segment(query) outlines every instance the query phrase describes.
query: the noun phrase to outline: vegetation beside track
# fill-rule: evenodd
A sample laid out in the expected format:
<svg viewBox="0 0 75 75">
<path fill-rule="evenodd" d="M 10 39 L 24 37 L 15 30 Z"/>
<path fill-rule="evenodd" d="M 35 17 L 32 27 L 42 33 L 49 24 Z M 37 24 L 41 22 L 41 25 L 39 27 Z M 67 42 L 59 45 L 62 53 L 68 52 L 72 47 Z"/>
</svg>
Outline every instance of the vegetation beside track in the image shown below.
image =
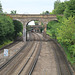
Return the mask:
<svg viewBox="0 0 75 75">
<path fill-rule="evenodd" d="M 3 43 L 5 44 L 0 45 L 0 49 L 1 48 L 5 46 L 11 44 L 9 43 L 13 43 L 13 41 L 8 40 Z"/>
<path fill-rule="evenodd" d="M 0 3 L 0 48 L 2 48 L 2 47 L 11 43 L 17 39 L 17 37 L 21 37 L 22 36 L 23 26 L 21 22 L 16 20 L 13 20 L 12 17 L 5 14 L 4 13 L 3 11 L 1 1 Z M 16 12 L 17 11 L 13 11 L 11 12 Z M 13 13 L 11 13 L 11 14 L 12 14 Z M 16 14 L 17 13 L 15 13 L 15 14 Z"/>
<path fill-rule="evenodd" d="M 67 56 L 68 62 L 69 60 L 72 65 L 75 64 L 75 15 L 74 10 L 75 12 L 75 5 L 74 7 L 75 0 L 66 1 L 62 3 L 61 2 L 57 0 L 54 5 L 55 5 L 55 7 L 52 13 L 52 14 L 56 14 L 57 16 L 58 21 L 52 21 L 48 23 L 47 28 L 47 34 L 49 34 L 52 39 L 56 39 L 61 45 L 64 49 L 65 52 Z M 58 14 L 62 14 L 65 16 L 61 17 L 63 16 L 58 16 Z M 62 5 L 66 6 L 63 8 Z M 62 11 L 63 9 L 63 13 Z"/>
<path fill-rule="evenodd" d="M 64 49 L 67 56 L 67 58 L 73 65 L 75 62 L 75 19 L 74 21 L 75 18 L 73 17 L 69 17 L 68 19 L 64 18 L 63 19 L 62 21 L 58 20 L 58 22 L 54 21 L 49 22 L 47 26 L 47 34 L 49 34 L 52 39 L 57 39 L 57 40 L 61 45 Z"/>
<path fill-rule="evenodd" d="M 6 15 L 2 13 L 1 15 L 0 13 L 0 48 L 2 48 L 2 47 L 11 43 L 19 36 L 20 38 L 22 35 L 23 26 L 21 22 L 14 20 L 13 22 L 13 19 L 9 16 Z"/>
</svg>

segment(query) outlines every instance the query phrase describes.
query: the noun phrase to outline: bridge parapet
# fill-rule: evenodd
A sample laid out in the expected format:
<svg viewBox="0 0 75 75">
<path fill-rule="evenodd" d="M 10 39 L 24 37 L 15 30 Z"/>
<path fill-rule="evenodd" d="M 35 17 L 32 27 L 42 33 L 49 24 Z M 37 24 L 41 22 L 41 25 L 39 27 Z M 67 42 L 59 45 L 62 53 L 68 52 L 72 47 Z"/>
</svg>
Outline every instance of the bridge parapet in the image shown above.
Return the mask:
<svg viewBox="0 0 75 75">
<path fill-rule="evenodd" d="M 56 15 L 47 15 L 35 14 L 6 14 L 12 17 L 13 18 L 47 18 L 56 17 Z"/>
</svg>

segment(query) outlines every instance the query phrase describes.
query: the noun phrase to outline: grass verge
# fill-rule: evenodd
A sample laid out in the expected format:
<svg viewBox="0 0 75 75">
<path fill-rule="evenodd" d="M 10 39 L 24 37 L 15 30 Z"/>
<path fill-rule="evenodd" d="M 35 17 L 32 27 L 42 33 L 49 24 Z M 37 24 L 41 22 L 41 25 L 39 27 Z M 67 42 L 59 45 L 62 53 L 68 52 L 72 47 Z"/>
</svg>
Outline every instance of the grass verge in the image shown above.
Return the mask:
<svg viewBox="0 0 75 75">
<path fill-rule="evenodd" d="M 8 40 L 3 43 L 5 44 L 0 45 L 0 49 L 1 48 L 5 46 L 8 45 L 14 41 L 12 41 Z"/>
</svg>

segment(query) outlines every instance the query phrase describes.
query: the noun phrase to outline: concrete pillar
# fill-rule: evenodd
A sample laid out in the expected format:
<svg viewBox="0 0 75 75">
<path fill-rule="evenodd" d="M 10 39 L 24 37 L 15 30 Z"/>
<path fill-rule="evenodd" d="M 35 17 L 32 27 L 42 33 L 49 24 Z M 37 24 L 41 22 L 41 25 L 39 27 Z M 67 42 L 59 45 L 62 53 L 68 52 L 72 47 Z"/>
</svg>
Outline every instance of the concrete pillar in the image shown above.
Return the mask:
<svg viewBox="0 0 75 75">
<path fill-rule="evenodd" d="M 26 25 L 24 21 L 23 24 L 23 41 L 26 42 Z"/>
<path fill-rule="evenodd" d="M 23 28 L 23 41 L 26 42 L 26 28 Z"/>
<path fill-rule="evenodd" d="M 46 32 L 47 28 L 45 23 L 44 28 L 43 36 L 46 38 Z"/>
</svg>

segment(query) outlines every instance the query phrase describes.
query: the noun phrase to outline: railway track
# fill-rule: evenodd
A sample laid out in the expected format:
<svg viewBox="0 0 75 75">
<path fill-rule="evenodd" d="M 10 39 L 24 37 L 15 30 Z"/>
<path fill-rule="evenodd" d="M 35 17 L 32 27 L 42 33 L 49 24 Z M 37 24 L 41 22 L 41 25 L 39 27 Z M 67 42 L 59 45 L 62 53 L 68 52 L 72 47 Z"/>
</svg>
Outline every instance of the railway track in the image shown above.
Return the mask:
<svg viewBox="0 0 75 75">
<path fill-rule="evenodd" d="M 51 50 L 49 50 L 51 52 L 51 50 L 53 51 L 54 57 L 55 58 L 55 62 L 56 62 L 56 67 L 54 63 L 54 67 L 52 62 L 52 66 L 50 67 L 51 64 L 49 64 L 50 69 L 51 68 L 50 71 L 49 71 L 49 68 L 46 68 L 46 66 L 42 67 L 42 64 L 47 65 L 48 66 L 46 63 L 48 62 L 46 59 L 45 64 L 42 62 L 45 57 L 43 58 L 43 56 L 45 56 L 45 54 L 44 55 L 42 55 L 43 52 L 41 53 L 39 61 L 38 61 L 39 63 L 36 65 L 35 70 L 33 71 L 32 75 L 35 75 L 36 74 L 36 75 L 43 75 L 44 73 L 49 75 L 74 75 L 72 73 L 68 63 L 62 51 L 61 51 L 60 47 L 53 40 L 50 40 L 50 41 L 44 41 L 43 43 L 48 43 L 48 48 L 51 49 Z M 56 74 L 53 73 L 53 70 L 55 70 L 55 69 L 53 69 L 55 67 L 56 68 L 56 71 L 54 71 Z M 43 70 L 41 70 L 41 69 L 44 69 L 46 71 L 43 73 Z M 46 55 L 49 55 L 46 53 Z M 56 73 L 56 71 L 58 72 Z M 49 60 L 52 61 L 52 60 Z M 51 69 L 52 69 L 52 72 Z M 41 63 L 43 63 L 41 64 Z M 40 64 L 38 65 L 38 64 Z M 39 68 L 39 67 L 41 67 Z M 42 68 L 40 69 L 40 68 Z M 47 46 L 46 47 L 47 47 Z M 50 47 L 49 47 L 50 46 Z M 45 52 L 45 51 L 44 51 Z M 51 55 L 51 54 L 50 55 Z M 42 57 L 41 56 L 42 56 Z M 42 58 L 43 58 L 43 59 Z M 47 62 L 46 62 L 47 61 Z M 41 62 L 41 63 L 40 63 Z M 39 66 L 40 65 L 40 66 Z M 38 66 L 39 66 L 39 67 Z M 53 66 L 53 67 L 52 66 Z M 52 67 L 52 68 L 51 67 Z M 49 72 L 48 71 L 49 71 Z M 46 72 L 46 73 L 45 73 Z M 47 73 L 48 72 L 48 73 Z"/>
<path fill-rule="evenodd" d="M 34 59 L 33 60 L 31 64 L 31 66 L 27 69 L 29 70 L 25 72 L 25 69 L 24 71 L 24 75 L 31 75 L 34 69 L 37 62 L 38 58 L 39 57 L 42 45 L 42 42 L 38 42 L 38 47 L 35 48 L 37 48 L 34 54 L 31 58 L 32 58 Z M 41 36 L 37 33 L 38 39 L 33 40 L 35 41 L 40 40 L 40 41 L 44 38 L 40 38 Z M 22 68 L 22 73 L 18 75 L 23 75 L 23 70 Z M 37 42 L 36 41 L 36 43 L 37 43 Z M 35 58 L 33 58 L 33 57 L 34 57 Z M 40 37 L 39 37 L 39 36 L 40 36 Z"/>
<path fill-rule="evenodd" d="M 31 75 L 37 62 L 39 54 L 40 54 L 42 44 L 42 40 L 44 42 L 50 43 L 52 49 L 53 49 L 57 65 L 57 69 L 58 73 L 57 75 L 72 75 L 71 71 L 70 70 L 65 57 L 64 56 L 64 55 L 60 49 L 57 45 L 53 40 L 50 40 L 49 42 L 42 37 L 41 34 L 35 33 L 30 33 L 30 38 L 28 39 L 30 39 L 24 47 L 10 60 L 5 64 L 1 66 L 0 67 L 0 75 Z"/>
<path fill-rule="evenodd" d="M 32 42 L 28 41 L 27 45 L 10 60 L 5 64 L 0 67 L 0 75 L 20 75 L 20 74 L 23 75 L 22 73 L 24 73 L 26 71 L 27 74 L 31 74 L 33 70 L 33 67 L 36 63 L 37 60 L 34 59 L 38 59 L 38 56 L 40 52 L 40 48 L 41 48 L 41 43 L 39 42 L 37 43 L 35 41 L 31 41 Z M 37 35 L 36 36 L 34 36 L 35 39 L 39 39 L 39 37 L 37 38 Z M 28 61 L 32 61 L 32 62 L 29 62 L 29 64 L 28 64 Z M 23 69 L 26 69 L 26 70 L 23 71 Z M 38 51 L 38 48 L 39 48 L 39 51 Z M 27 66 L 27 64 L 29 65 Z M 29 68 L 27 69 L 27 67 Z M 30 59 L 32 59 L 30 60 Z M 17 71 L 19 71 L 17 72 Z M 33 34 L 34 35 L 34 34 Z M 40 47 L 39 46 L 40 46 Z M 30 65 L 29 64 L 30 64 Z M 29 67 L 28 67 L 29 66 Z M 26 67 L 26 68 L 25 67 Z M 25 74 L 24 74 L 25 75 Z"/>
</svg>

